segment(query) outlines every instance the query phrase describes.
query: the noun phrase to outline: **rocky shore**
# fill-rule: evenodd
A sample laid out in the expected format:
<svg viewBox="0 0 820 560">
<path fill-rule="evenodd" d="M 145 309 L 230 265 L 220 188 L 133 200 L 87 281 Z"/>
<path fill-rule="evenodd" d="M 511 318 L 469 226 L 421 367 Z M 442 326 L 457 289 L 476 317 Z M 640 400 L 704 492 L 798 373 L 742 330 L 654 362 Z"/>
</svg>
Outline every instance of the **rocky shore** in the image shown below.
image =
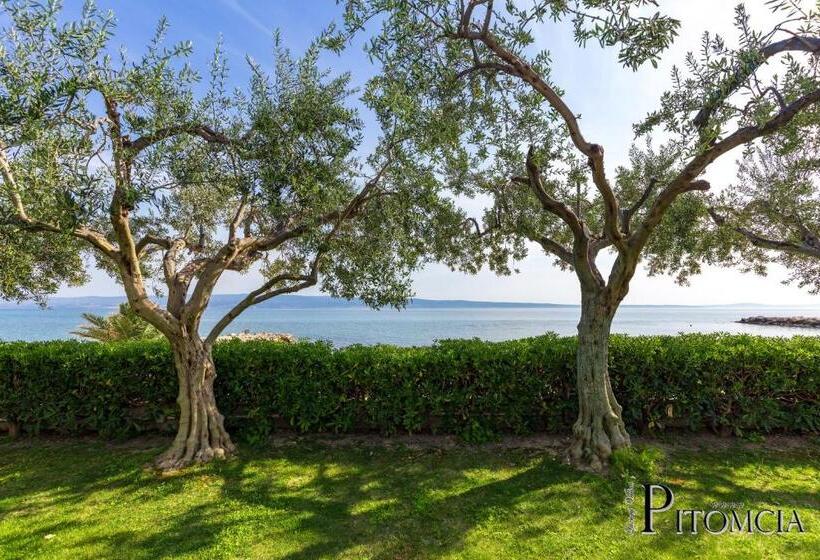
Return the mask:
<svg viewBox="0 0 820 560">
<path fill-rule="evenodd" d="M 740 319 L 739 323 L 760 325 L 779 326 L 793 327 L 814 328 L 820 328 L 820 317 L 809 317 L 803 316 L 783 317 L 754 316 Z"/>
<path fill-rule="evenodd" d="M 297 340 L 294 335 L 286 333 L 271 333 L 261 332 L 253 333 L 246 330 L 239 333 L 231 333 L 218 337 L 218 341 L 238 340 L 245 341 L 268 341 L 286 343 L 295 343 Z"/>
</svg>

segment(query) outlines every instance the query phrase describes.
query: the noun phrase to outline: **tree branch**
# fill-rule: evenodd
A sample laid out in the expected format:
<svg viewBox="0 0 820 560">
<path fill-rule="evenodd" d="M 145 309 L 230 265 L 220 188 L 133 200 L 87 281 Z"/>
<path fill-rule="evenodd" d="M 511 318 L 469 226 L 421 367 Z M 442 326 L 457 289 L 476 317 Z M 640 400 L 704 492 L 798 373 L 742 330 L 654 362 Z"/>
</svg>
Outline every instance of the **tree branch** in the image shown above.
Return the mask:
<svg viewBox="0 0 820 560">
<path fill-rule="evenodd" d="M 668 208 L 679 195 L 694 190 L 708 191 L 709 185 L 706 181 L 697 181 L 696 178 L 713 162 L 726 153 L 737 147 L 748 143 L 758 138 L 769 135 L 788 125 L 800 111 L 820 101 L 820 88 L 794 101 L 767 122 L 760 126 L 749 126 L 739 129 L 729 136 L 714 144 L 690 160 L 677 176 L 657 197 L 638 230 L 630 236 L 628 243 L 630 249 L 639 251 L 645 244 L 649 236 L 660 221 Z"/>
<path fill-rule="evenodd" d="M 603 200 L 605 209 L 604 218 L 605 222 L 604 227 L 607 236 L 619 251 L 625 251 L 625 246 L 623 240 L 623 235 L 619 226 L 620 211 L 617 199 L 605 174 L 604 163 L 604 152 L 602 146 L 593 143 L 590 147 L 589 163 L 592 173 L 593 181 Z"/>
<path fill-rule="evenodd" d="M 195 125 L 179 125 L 163 128 L 144 136 L 140 137 L 133 141 L 123 141 L 123 147 L 130 151 L 132 157 L 137 154 L 155 144 L 165 139 L 181 134 L 186 134 L 199 137 L 209 143 L 228 145 L 234 144 L 233 140 L 205 125 L 197 124 Z"/>
<path fill-rule="evenodd" d="M 251 292 L 239 302 L 226 314 L 219 320 L 206 337 L 205 344 L 212 345 L 228 325 L 246 309 L 251 306 L 285 293 L 293 293 L 314 285 L 318 282 L 318 265 L 323 252 L 318 252 L 307 275 L 285 274 L 274 276 L 257 289 Z M 298 282 L 275 290 L 271 288 L 286 281 Z"/>
<path fill-rule="evenodd" d="M 163 260 L 163 270 L 166 284 L 168 288 L 168 295 L 166 309 L 175 316 L 179 316 L 182 310 L 190 281 L 190 277 L 178 275 L 176 270 L 178 253 L 184 248 L 186 244 L 185 240 L 180 238 L 168 243 Z"/>
<path fill-rule="evenodd" d="M 571 209 L 565 204 L 549 195 L 545 188 L 541 177 L 540 170 L 534 160 L 534 147 L 530 146 L 527 154 L 526 165 L 528 176 L 526 183 L 533 191 L 545 210 L 561 218 L 569 227 L 576 238 L 587 238 L 588 235 L 579 219 Z M 514 181 L 519 182 L 519 178 L 513 178 Z"/>
<path fill-rule="evenodd" d="M 461 79 L 464 77 L 476 72 L 486 70 L 492 70 L 509 74 L 514 76 L 518 76 L 514 68 L 500 63 L 486 62 L 481 62 L 475 64 L 471 67 L 460 72 L 456 75 L 456 79 Z"/>
<path fill-rule="evenodd" d="M 239 226 L 245 218 L 245 213 L 247 205 L 247 196 L 243 195 L 239 205 L 229 226 L 228 242 L 231 243 L 236 239 L 236 233 Z"/>
<path fill-rule="evenodd" d="M 473 10 L 478 6 L 487 2 L 487 0 L 469 0 L 468 4 L 462 14 L 459 23 L 459 32 L 464 33 L 469 32 L 470 22 L 471 24 Z M 485 22 L 490 18 L 485 15 Z"/>
<path fill-rule="evenodd" d="M 491 233 L 497 227 L 490 226 L 486 228 L 482 231 L 478 222 L 475 218 L 469 217 L 464 220 L 463 224 L 472 224 L 475 229 L 476 236 L 479 238 L 482 238 Z"/>
<path fill-rule="evenodd" d="M 482 26 L 482 33 L 486 35 L 489 33 L 490 25 L 491 20 L 493 12 L 493 0 L 488 0 L 485 13 L 485 17 Z"/>
<path fill-rule="evenodd" d="M 646 202 L 658 183 L 658 179 L 653 177 L 649 182 L 637 201 L 630 207 L 622 210 L 621 220 L 623 233 L 628 236 L 630 232 L 630 225 L 631 219 L 640 209 Z"/>
<path fill-rule="evenodd" d="M 784 52 L 805 52 L 816 53 L 820 52 L 820 37 L 795 36 L 768 45 L 760 50 L 760 58 L 754 63 L 749 63 L 738 69 L 728 83 L 721 86 L 717 92 L 712 95 L 695 117 L 692 122 L 699 130 L 706 126 L 719 105 L 739 89 L 744 82 L 761 66 L 770 58 Z"/>
<path fill-rule="evenodd" d="M 611 246 L 612 246 L 612 240 L 608 237 L 604 236 L 599 238 L 594 239 L 590 244 L 590 252 L 593 257 L 597 255 L 600 251 Z"/>
<path fill-rule="evenodd" d="M 109 135 L 112 141 L 114 165 L 114 189 L 109 208 L 110 219 L 119 247 L 119 257 L 116 262 L 120 270 L 120 276 L 129 302 L 136 313 L 169 337 L 175 336 L 179 329 L 178 319 L 169 312 L 161 308 L 147 296 L 145 287 L 139 257 L 131 230 L 129 216 L 131 208 L 126 202 L 131 180 L 130 173 L 130 162 L 123 152 L 125 139 L 122 133 L 120 115 L 116 101 L 104 94 L 103 99 L 109 124 Z"/>
<path fill-rule="evenodd" d="M 708 211 L 713 221 L 720 227 L 726 227 L 742 235 L 748 239 L 750 243 L 759 248 L 768 249 L 816 258 L 820 258 L 820 247 L 816 247 L 805 243 L 800 244 L 788 241 L 768 238 L 747 228 L 727 223 L 727 219 L 717 213 L 716 209 L 709 207 Z"/>
<path fill-rule="evenodd" d="M 533 236 L 529 239 L 537 243 L 547 252 L 553 255 L 569 265 L 575 265 L 572 252 L 559 243 L 546 236 Z"/>
<path fill-rule="evenodd" d="M 146 234 L 136 243 L 135 247 L 137 255 L 141 255 L 146 248 L 150 245 L 155 245 L 167 250 L 171 248 L 171 240 L 154 234 Z"/>
</svg>

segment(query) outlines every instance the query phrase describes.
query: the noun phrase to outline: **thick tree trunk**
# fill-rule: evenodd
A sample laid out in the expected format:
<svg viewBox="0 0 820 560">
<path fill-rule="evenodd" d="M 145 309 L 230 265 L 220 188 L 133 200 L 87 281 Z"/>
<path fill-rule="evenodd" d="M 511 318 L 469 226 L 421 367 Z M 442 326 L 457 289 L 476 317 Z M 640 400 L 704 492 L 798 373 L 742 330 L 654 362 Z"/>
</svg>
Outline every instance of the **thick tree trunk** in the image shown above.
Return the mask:
<svg viewBox="0 0 820 560">
<path fill-rule="evenodd" d="M 218 410 L 215 399 L 213 386 L 216 375 L 210 348 L 197 337 L 173 339 L 171 343 L 179 381 L 179 393 L 177 401 L 180 409 L 178 432 L 172 446 L 156 460 L 156 466 L 163 470 L 178 469 L 194 463 L 208 462 L 214 458 L 223 458 L 233 452 L 235 448 L 224 426 L 224 419 Z"/>
<path fill-rule="evenodd" d="M 625 428 L 621 415 L 622 408 L 617 402 L 611 387 L 608 370 L 608 346 L 611 323 L 615 310 L 602 303 L 603 294 L 583 293 L 581 318 L 578 327 L 577 372 L 577 386 L 579 402 L 579 416 L 573 427 L 573 442 L 570 449 L 570 459 L 576 465 L 589 467 L 600 472 L 607 464 L 613 450 L 630 445 L 630 438 Z"/>
<path fill-rule="evenodd" d="M 16 421 L 10 420 L 7 425 L 8 433 L 9 437 L 14 440 L 19 438 L 20 434 L 20 426 Z"/>
</svg>

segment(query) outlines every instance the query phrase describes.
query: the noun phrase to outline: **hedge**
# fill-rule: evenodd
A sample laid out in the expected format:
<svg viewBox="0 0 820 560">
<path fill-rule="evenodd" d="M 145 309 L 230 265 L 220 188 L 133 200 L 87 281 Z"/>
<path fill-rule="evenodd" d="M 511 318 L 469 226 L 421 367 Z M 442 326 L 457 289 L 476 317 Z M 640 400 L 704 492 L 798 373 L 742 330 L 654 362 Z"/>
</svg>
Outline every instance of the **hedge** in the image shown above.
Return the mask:
<svg viewBox="0 0 820 560">
<path fill-rule="evenodd" d="M 471 441 L 485 440 L 502 433 L 559 432 L 569 431 L 576 414 L 574 358 L 576 339 L 547 335 L 497 344 L 473 340 L 444 341 L 428 347 L 354 346 L 336 350 L 326 343 L 223 342 L 214 347 L 217 400 L 234 435 L 258 442 L 283 427 L 314 432 L 425 432 L 458 434 Z M 817 433 L 820 426 L 820 337 L 777 338 L 698 334 L 674 336 L 613 336 L 611 344 L 611 377 L 631 430 L 704 429 L 738 434 L 778 432 Z M 108 438 L 175 429 L 177 383 L 168 346 L 160 341 L 108 344 L 56 341 L 41 343 L 0 343 L 0 417 L 16 423 L 31 434 L 43 430 L 65 434 L 96 434 Z"/>
</svg>

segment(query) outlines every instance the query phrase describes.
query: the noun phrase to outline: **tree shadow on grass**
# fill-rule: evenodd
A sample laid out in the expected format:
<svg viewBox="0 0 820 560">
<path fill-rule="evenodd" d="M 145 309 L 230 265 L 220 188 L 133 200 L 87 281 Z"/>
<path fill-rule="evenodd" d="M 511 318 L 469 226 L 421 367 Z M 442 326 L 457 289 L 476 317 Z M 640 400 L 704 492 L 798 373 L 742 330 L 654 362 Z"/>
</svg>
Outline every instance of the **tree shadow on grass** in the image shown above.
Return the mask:
<svg viewBox="0 0 820 560">
<path fill-rule="evenodd" d="M 742 515 L 745 510 L 759 511 L 766 508 L 784 509 L 788 520 L 792 509 L 800 510 L 804 524 L 809 514 L 820 520 L 820 497 L 816 490 L 820 467 L 817 448 L 812 445 L 787 453 L 752 451 L 745 449 L 739 443 L 721 451 L 680 451 L 672 454 L 660 478 L 673 490 L 675 497 L 673 509 L 723 510 L 736 509 Z M 646 548 L 651 547 L 657 557 L 739 557 L 752 558 L 786 557 L 793 558 L 816 558 L 816 543 L 812 544 L 810 534 L 794 532 L 780 535 L 734 534 L 711 535 L 705 533 L 701 518 L 697 535 L 689 533 L 688 517 L 684 517 L 684 535 L 676 534 L 673 511 L 656 516 L 655 527 L 657 534 L 652 536 L 636 535 L 624 542 L 616 558 L 631 559 L 646 557 Z M 643 516 L 640 510 L 644 502 L 642 495 L 636 501 L 639 505 L 637 531 L 643 527 Z"/>
<path fill-rule="evenodd" d="M 458 549 L 473 527 L 509 516 L 516 503 L 543 500 L 546 505 L 527 515 L 561 514 L 561 504 L 577 498 L 567 485 L 599 486 L 606 495 L 607 481 L 578 473 L 541 454 L 509 452 L 509 458 L 486 452 L 337 449 L 303 447 L 263 451 L 246 451 L 231 460 L 193 469 L 168 477 L 147 473 L 142 466 L 155 450 L 125 455 L 92 444 L 66 444 L 66 448 L 12 450 L 10 463 L 0 459 L 0 481 L 12 482 L 0 489 L 0 513 L 16 513 L 24 507 L 33 508 L 28 516 L 53 515 L 60 509 L 64 518 L 87 504 L 100 492 L 115 496 L 117 501 L 139 508 L 141 500 L 167 500 L 177 505 L 148 526 L 120 527 L 101 521 L 94 531 L 95 513 L 68 526 L 19 532 L 42 538 L 46 531 L 74 531 L 83 528 L 84 536 L 76 546 L 148 558 L 171 554 L 197 554 L 218 546 L 221 553 L 234 540 L 241 547 L 251 544 L 278 550 L 277 557 L 294 559 L 338 556 L 348 551 L 362 550 L 375 557 L 396 557 Z M 193 483 L 201 477 L 215 479 L 216 496 L 201 503 L 180 503 L 179 496 L 191 495 Z M 22 537 L 13 546 L 20 549 L 27 540 Z M 527 527 L 512 528 L 525 535 Z"/>
<path fill-rule="evenodd" d="M 385 558 L 432 557 L 470 547 L 474 536 L 489 542 L 497 538 L 507 547 L 520 547 L 516 555 L 528 558 L 552 533 L 557 547 L 569 547 L 573 527 L 609 531 L 606 538 L 625 539 L 622 483 L 578 472 L 539 452 L 509 451 L 374 449 L 363 448 L 343 449 L 306 444 L 263 451 L 244 449 L 238 457 L 164 477 L 144 470 L 143 466 L 159 449 L 130 452 L 77 442 L 61 448 L 10 449 L 0 443 L 0 514 L 18 514 L 20 519 L 61 508 L 68 514 L 85 505 L 102 491 L 135 508 L 134 526 L 112 526 L 98 513 L 61 527 L 51 523 L 42 524 L 34 531 L 40 540 L 49 531 L 83 531 L 76 545 L 122 557 L 155 558 L 170 555 L 260 556 L 294 560 L 341 556 Z M 752 464 L 762 469 L 801 468 L 811 464 L 811 457 L 765 457 L 738 454 L 709 457 L 672 456 L 666 477 L 683 481 L 690 505 L 720 499 L 772 503 L 807 497 L 796 489 L 750 487 L 732 479 L 733 470 Z M 681 545 L 679 538 L 654 539 L 651 545 L 659 553 Z M 21 532 L 9 545 L 23 551 L 29 542 Z M 649 543 L 636 540 L 625 544 L 625 550 L 640 550 Z M 695 554 L 702 541 L 690 538 L 684 545 Z M 139 510 L 154 501 L 167 510 Z M 201 481 L 208 481 L 207 492 L 198 496 Z M 594 542 L 583 553 L 597 552 Z"/>
<path fill-rule="evenodd" d="M 402 463 L 400 456 L 392 465 L 379 460 L 375 464 L 360 456 L 344 466 L 353 468 L 334 473 L 339 465 L 337 456 L 324 465 L 308 458 L 303 467 L 316 469 L 316 475 L 296 491 L 273 479 L 245 477 L 247 462 L 237 461 L 226 465 L 223 492 L 226 499 L 279 511 L 287 511 L 299 520 L 294 529 L 312 537 L 312 543 L 282 556 L 288 560 L 297 560 L 339 556 L 348 551 L 365 549 L 375 557 L 390 558 L 433 555 L 462 548 L 467 533 L 487 522 L 501 522 L 515 516 L 512 512 L 517 503 L 538 498 L 546 506 L 538 509 L 538 516 L 562 513 L 559 505 L 578 499 L 566 486 L 584 480 L 587 485 L 601 486 L 603 496 L 610 495 L 607 482 L 599 478 L 581 474 L 544 457 L 529 462 L 522 470 L 502 479 L 470 484 L 468 471 L 478 468 L 492 468 L 498 463 L 497 458 L 480 458 L 462 470 L 424 468 L 424 463 Z M 510 527 L 524 535 L 526 527 Z"/>
<path fill-rule="evenodd" d="M 680 488 L 694 504 L 701 503 L 704 507 L 711 504 L 702 501 L 743 502 L 749 507 L 771 506 L 820 508 L 820 496 L 817 492 L 816 482 L 820 476 L 820 453 L 812 447 L 788 454 L 743 450 L 738 447 L 722 453 L 710 452 L 693 453 L 674 457 L 664 473 L 668 478 L 686 480 L 685 488 Z"/>
<path fill-rule="evenodd" d="M 68 440 L 60 441 L 43 441 L 33 438 L 17 442 L 0 440 L 0 498 L 12 506 L 17 502 L 13 498 L 44 494 L 49 506 L 66 507 L 82 503 L 91 495 L 102 490 L 114 491 L 123 496 L 138 492 L 147 479 L 151 478 L 144 465 L 158 450 L 153 448 L 131 451 L 116 452 L 103 444 Z M 156 491 L 168 494 L 176 492 L 182 479 L 165 481 Z M 36 509 L 38 505 L 27 506 Z M 4 511 L 0 505 L 0 515 Z"/>
</svg>

